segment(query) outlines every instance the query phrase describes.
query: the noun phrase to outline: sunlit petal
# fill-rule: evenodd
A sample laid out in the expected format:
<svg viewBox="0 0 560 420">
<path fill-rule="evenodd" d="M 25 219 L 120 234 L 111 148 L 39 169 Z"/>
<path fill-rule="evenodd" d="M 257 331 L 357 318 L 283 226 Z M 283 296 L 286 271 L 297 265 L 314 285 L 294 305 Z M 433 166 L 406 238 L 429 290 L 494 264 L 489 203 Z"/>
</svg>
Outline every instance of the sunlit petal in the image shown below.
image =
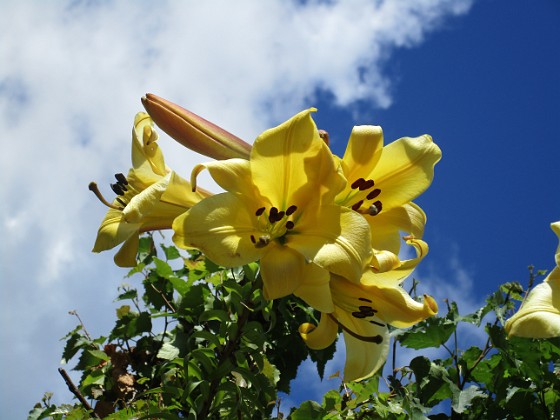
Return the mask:
<svg viewBox="0 0 560 420">
<path fill-rule="evenodd" d="M 304 265 L 304 271 L 302 274 L 303 281 L 294 291 L 293 293 L 305 301 L 308 305 L 321 312 L 329 313 L 334 311 L 334 306 L 331 294 L 330 283 L 330 273 L 326 270 L 312 263 Z"/>
<path fill-rule="evenodd" d="M 336 340 L 338 333 L 338 324 L 333 320 L 329 314 L 322 313 L 319 324 L 316 326 L 310 323 L 304 323 L 299 328 L 299 332 L 304 341 L 309 348 L 317 350 L 323 349 L 331 345 Z"/>
</svg>

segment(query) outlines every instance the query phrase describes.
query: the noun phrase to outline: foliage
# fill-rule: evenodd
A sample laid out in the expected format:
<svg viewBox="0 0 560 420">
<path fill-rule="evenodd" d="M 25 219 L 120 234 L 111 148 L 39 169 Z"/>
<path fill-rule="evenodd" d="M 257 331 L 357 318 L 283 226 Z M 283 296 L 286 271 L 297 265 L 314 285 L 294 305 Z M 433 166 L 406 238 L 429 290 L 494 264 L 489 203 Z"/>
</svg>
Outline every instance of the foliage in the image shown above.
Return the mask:
<svg viewBox="0 0 560 420">
<path fill-rule="evenodd" d="M 326 362 L 334 356 L 334 345 L 322 351 L 309 350 L 298 335 L 298 326 L 304 322 L 317 322 L 317 315 L 293 295 L 270 302 L 264 299 L 258 263 L 230 270 L 216 266 L 195 250 L 184 256 L 174 247 L 156 247 L 151 236 L 141 238 L 137 266 L 128 273 L 132 280 L 142 277 L 141 286 L 121 285 L 116 301 L 123 303 L 117 309 L 115 327 L 105 336 L 92 339 L 82 321 L 64 337 L 63 362 L 75 361 L 74 370 L 82 374 L 78 385 L 74 385 L 64 370 L 60 370 L 77 400 L 70 404 L 54 405 L 48 392 L 30 412 L 29 419 L 75 419 L 92 418 L 125 419 L 281 418 L 300 419 L 376 418 L 387 419 L 555 418 L 560 416 L 560 339 L 538 340 L 505 337 L 503 324 L 523 295 L 522 287 L 516 282 L 503 285 L 487 299 L 485 305 L 473 314 L 461 315 L 456 302 L 448 302 L 446 314 L 428 319 L 407 330 L 392 330 L 394 354 L 403 348 L 423 350 L 442 347 L 448 357 L 433 360 L 423 355 L 415 357 L 405 366 L 397 367 L 394 356 L 392 370 L 385 378 L 378 374 L 366 381 L 345 383 L 339 379 L 340 389 L 326 392 L 321 401 L 307 401 L 285 413 L 281 413 L 278 392 L 288 393 L 300 363 L 310 356 L 322 377 Z M 483 347 L 458 348 L 466 325 L 483 328 L 488 337 Z"/>
</svg>

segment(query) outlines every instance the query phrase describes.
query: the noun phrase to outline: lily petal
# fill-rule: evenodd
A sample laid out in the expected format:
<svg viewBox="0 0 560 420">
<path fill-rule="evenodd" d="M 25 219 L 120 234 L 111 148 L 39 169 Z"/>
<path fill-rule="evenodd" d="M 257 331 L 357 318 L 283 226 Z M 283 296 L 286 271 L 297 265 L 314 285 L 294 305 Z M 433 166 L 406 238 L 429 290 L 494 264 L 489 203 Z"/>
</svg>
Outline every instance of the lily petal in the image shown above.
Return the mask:
<svg viewBox="0 0 560 420">
<path fill-rule="evenodd" d="M 332 298 L 330 286 L 330 273 L 326 270 L 312 263 L 304 265 L 305 272 L 302 274 L 303 282 L 295 289 L 293 293 L 305 301 L 308 305 L 321 312 L 326 313 L 330 313 L 334 311 L 334 304 Z"/>
<path fill-rule="evenodd" d="M 329 314 L 323 313 L 322 312 L 319 324 L 316 326 L 310 323 L 304 323 L 299 328 L 299 332 L 305 343 L 310 348 L 316 350 L 321 350 L 331 345 L 336 340 L 338 333 L 338 325 Z"/>
<path fill-rule="evenodd" d="M 392 252 L 394 254 L 398 254 L 401 246 L 401 231 L 417 238 L 422 238 L 426 221 L 426 216 L 422 209 L 414 203 L 411 202 L 399 207 L 393 208 L 387 211 L 383 211 L 379 214 L 372 217 L 364 216 L 369 224 L 372 235 L 372 247 L 377 250 L 383 250 Z"/>
<path fill-rule="evenodd" d="M 441 151 L 428 135 L 415 138 L 406 137 L 395 141 L 384 147 L 380 159 L 368 178 L 375 180 L 375 186 L 381 190 L 384 211 L 398 207 L 409 202 L 417 197 L 428 188 L 433 179 L 435 165 L 441 158 Z"/>
<path fill-rule="evenodd" d="M 285 246 L 276 243 L 272 243 L 267 246 L 261 258 L 260 265 L 263 281 L 263 290 L 265 299 L 271 300 L 283 297 L 293 293 L 300 284 L 306 265 L 309 265 L 301 254 Z"/>
<path fill-rule="evenodd" d="M 227 192 L 206 198 L 194 206 L 187 212 L 177 217 L 172 224 L 174 232 L 173 240 L 178 247 L 183 248 L 196 247 L 203 251 L 207 257 L 216 263 L 228 267 L 240 266 L 258 260 L 263 253 L 263 248 L 258 248 L 251 240 L 251 234 L 255 238 L 259 238 L 259 232 L 253 209 L 248 210 L 246 198 L 232 193 Z"/>
<path fill-rule="evenodd" d="M 320 137 L 315 124 L 311 117 L 314 108 L 301 112 L 282 124 L 266 131 L 256 139 L 251 152 L 251 169 L 254 183 L 262 196 L 268 198 L 277 208 L 286 208 L 292 205 L 302 208 L 313 202 L 318 205 L 317 200 L 331 202 L 334 197 L 345 185 L 345 180 L 335 164 L 332 154 Z"/>
<path fill-rule="evenodd" d="M 226 160 L 208 162 L 196 165 L 191 174 L 191 182 L 193 189 L 197 189 L 196 178 L 202 170 L 207 169 L 212 177 L 220 187 L 227 191 L 244 195 L 250 197 L 254 196 L 256 192 L 253 186 L 251 175 L 251 167 L 248 160 L 240 159 L 230 159 Z"/>
<path fill-rule="evenodd" d="M 506 323 L 504 327 L 508 335 L 533 338 L 548 338 L 560 336 L 560 221 L 551 224 L 551 227 L 559 240 L 559 244 L 556 251 L 555 258 L 556 266 L 549 274 L 542 283 L 536 286 L 529 294 L 519 310 Z"/>
<path fill-rule="evenodd" d="M 359 381 L 368 378 L 377 372 L 385 363 L 389 350 L 390 341 L 387 327 L 371 323 L 362 319 L 357 319 L 345 311 L 336 309 L 334 316 L 341 327 L 343 327 L 346 350 L 346 361 L 344 371 L 344 381 Z"/>
</svg>

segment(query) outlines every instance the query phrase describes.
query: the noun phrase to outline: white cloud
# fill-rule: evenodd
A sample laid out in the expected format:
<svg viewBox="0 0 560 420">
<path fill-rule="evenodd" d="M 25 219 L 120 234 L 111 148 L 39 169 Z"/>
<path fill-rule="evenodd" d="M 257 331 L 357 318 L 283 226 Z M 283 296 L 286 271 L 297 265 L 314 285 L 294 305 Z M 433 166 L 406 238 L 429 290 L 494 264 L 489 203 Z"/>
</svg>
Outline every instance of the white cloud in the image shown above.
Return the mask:
<svg viewBox="0 0 560 420">
<path fill-rule="evenodd" d="M 2 287 L 1 315 L 4 324 L 0 340 L 13 343 L 17 351 L 10 360 L 3 360 L 2 405 L 5 415 L 21 418 L 45 390 L 55 390 L 62 401 L 70 398 L 56 372 L 62 344 L 57 342 L 75 323 L 66 313 L 68 309 L 78 309 L 100 334 L 111 328 L 112 299 L 123 272 L 111 267 L 112 254 L 90 255 L 97 226 L 105 211 L 86 188 L 90 180 L 97 180 L 105 192 L 114 172 L 126 172 L 129 166 L 130 132 L 134 114 L 141 109 L 139 98 L 149 90 L 183 105 L 247 139 L 311 104 L 317 90 L 329 91 L 340 106 L 364 99 L 384 108 L 391 103 L 391 82 L 381 70 L 394 47 L 414 47 L 447 17 L 467 12 L 472 0 L 437 0 L 389 2 L 360 0 L 324 2 L 244 1 L 181 2 L 161 1 L 156 4 L 145 1 L 112 2 L 58 1 L 43 5 L 15 0 L 3 2 L 3 15 L 7 17 L 0 28 L 0 126 L 2 150 L 0 157 L 0 221 L 4 234 L 0 251 Z M 198 157 L 162 137 L 161 142 L 169 165 L 185 176 Z"/>
</svg>

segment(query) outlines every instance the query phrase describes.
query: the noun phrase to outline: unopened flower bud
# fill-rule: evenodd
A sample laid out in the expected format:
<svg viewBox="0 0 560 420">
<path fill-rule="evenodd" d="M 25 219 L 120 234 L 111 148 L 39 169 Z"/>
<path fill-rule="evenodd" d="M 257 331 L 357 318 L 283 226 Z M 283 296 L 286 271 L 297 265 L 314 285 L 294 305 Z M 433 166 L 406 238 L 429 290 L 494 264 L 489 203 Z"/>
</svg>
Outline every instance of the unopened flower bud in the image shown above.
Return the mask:
<svg viewBox="0 0 560 420">
<path fill-rule="evenodd" d="M 193 113 L 173 103 L 155 95 L 149 93 L 141 99 L 146 110 L 155 123 L 166 133 L 185 147 L 204 155 L 219 160 L 234 158 L 249 159 L 251 145 L 216 125 Z"/>
</svg>

